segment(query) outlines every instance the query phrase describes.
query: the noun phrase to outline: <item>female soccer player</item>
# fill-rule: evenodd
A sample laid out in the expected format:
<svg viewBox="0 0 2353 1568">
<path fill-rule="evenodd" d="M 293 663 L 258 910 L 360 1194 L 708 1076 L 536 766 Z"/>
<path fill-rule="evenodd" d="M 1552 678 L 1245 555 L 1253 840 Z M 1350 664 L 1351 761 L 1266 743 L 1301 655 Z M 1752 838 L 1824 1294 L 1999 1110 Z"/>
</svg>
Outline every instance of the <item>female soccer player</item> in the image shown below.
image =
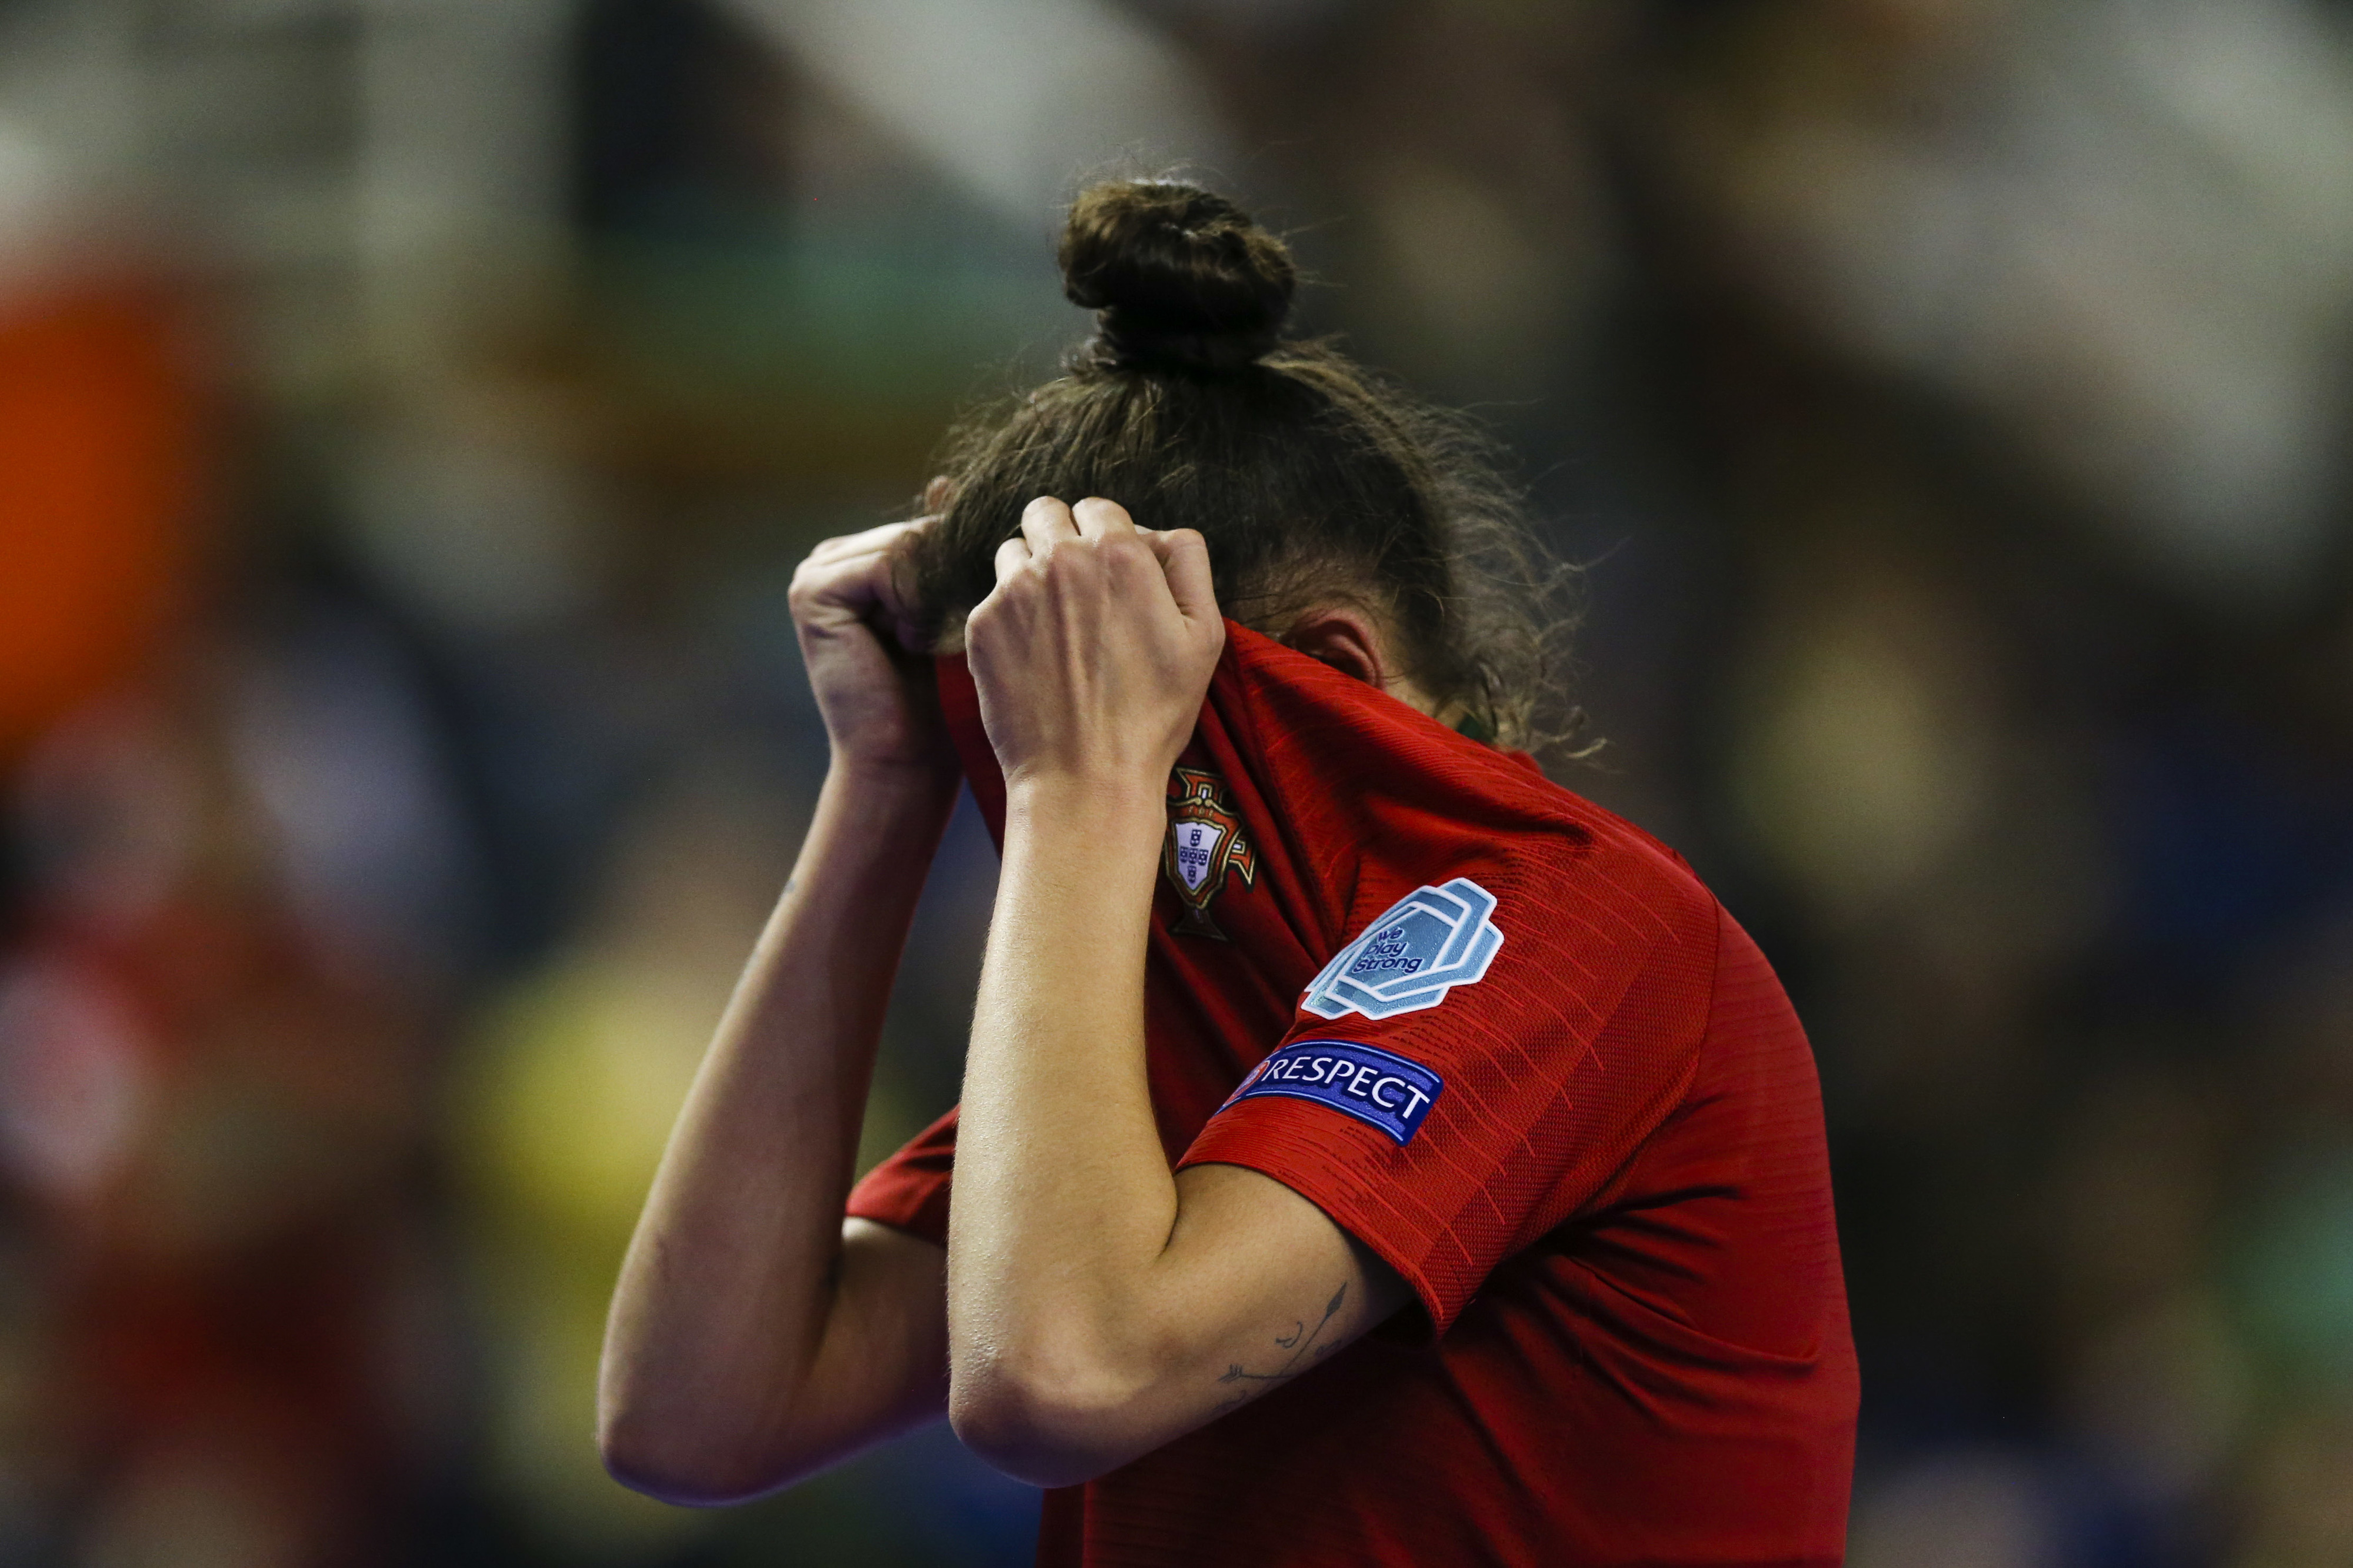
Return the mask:
<svg viewBox="0 0 2353 1568">
<path fill-rule="evenodd" d="M 1074 207 L 1061 253 L 1070 298 L 1098 311 L 1098 333 L 1064 374 L 968 436 L 921 520 L 827 542 L 800 568 L 793 605 L 833 759 L 806 845 L 681 1118 L 617 1289 L 600 1394 L 602 1449 L 624 1482 L 678 1502 L 723 1502 L 776 1489 L 944 1410 L 976 1453 L 1049 1491 L 1040 1560 L 1052 1564 L 1832 1564 L 1841 1558 L 1856 1390 L 1811 1055 L 1766 962 L 1676 856 L 1505 751 L 1528 712 L 1524 637 L 1491 612 L 1469 554 L 1505 508 L 1457 429 L 1319 345 L 1279 339 L 1294 279 L 1284 248 L 1222 199 L 1180 184 L 1101 185 Z M 877 1035 L 912 909 L 962 773 L 998 837 L 1004 863 L 970 1042 L 962 1107 L 851 1190 L 851 1165 Z"/>
</svg>

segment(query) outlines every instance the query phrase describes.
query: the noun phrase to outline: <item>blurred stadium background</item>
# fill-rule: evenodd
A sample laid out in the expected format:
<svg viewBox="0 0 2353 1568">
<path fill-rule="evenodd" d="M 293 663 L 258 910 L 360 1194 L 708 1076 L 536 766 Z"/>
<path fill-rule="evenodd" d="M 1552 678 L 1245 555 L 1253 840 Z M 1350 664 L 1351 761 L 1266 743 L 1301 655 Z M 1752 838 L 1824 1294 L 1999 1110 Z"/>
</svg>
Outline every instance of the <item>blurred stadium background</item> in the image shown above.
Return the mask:
<svg viewBox="0 0 2353 1568">
<path fill-rule="evenodd" d="M 1809 1019 L 1824 1072 L 1866 1397 L 1852 1559 L 1861 1568 L 2340 1568 L 2353 1558 L 2353 484 L 2345 456 L 2353 305 L 2353 7 L 2334 0 L 0 0 L 0 1558 L 4 1567 L 1026 1563 L 1036 1502 L 930 1433 L 781 1500 L 716 1515 L 662 1510 L 607 1483 L 589 1447 L 590 1378 L 606 1290 L 675 1102 L 794 845 L 824 761 L 783 603 L 790 567 L 815 539 L 895 515 L 958 405 L 1042 373 L 1081 330 L 1050 265 L 1057 207 L 1088 173 L 1187 163 L 1289 228 L 1320 276 L 1303 315 L 1433 395 L 1476 405 L 1517 450 L 1556 548 L 1589 565 L 1579 694 L 1608 749 L 1555 773 L 1680 846 L 1765 943 Z M 939 866 L 895 1008 L 868 1142 L 877 1153 L 951 1100 L 994 858 L 966 817 Z"/>
</svg>

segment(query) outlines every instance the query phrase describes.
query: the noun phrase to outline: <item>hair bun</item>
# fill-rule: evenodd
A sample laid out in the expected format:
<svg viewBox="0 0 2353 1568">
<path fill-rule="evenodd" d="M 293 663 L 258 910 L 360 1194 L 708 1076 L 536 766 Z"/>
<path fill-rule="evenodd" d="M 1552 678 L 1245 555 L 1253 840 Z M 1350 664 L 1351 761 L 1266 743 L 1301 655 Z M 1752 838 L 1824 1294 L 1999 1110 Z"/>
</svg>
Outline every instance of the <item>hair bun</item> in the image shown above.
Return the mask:
<svg viewBox="0 0 2353 1568">
<path fill-rule="evenodd" d="M 1186 184 L 1165 181 L 1122 181 L 1096 184 L 1082 193 L 1072 206 L 1059 252 L 1067 299 L 1098 313 L 1099 351 L 1111 363 L 1139 368 L 1239 369 L 1277 346 L 1297 277 L 1287 247 L 1226 198 Z"/>
</svg>

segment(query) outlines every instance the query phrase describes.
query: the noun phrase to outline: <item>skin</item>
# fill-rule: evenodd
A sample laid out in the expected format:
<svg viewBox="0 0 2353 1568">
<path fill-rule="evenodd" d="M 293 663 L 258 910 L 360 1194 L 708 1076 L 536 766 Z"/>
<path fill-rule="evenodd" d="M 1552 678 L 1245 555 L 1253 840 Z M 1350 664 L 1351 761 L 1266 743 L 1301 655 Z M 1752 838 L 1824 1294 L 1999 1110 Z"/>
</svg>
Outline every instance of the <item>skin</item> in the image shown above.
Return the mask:
<svg viewBox="0 0 2353 1568">
<path fill-rule="evenodd" d="M 913 626 L 892 584 L 892 554 L 921 520 L 826 542 L 796 574 L 792 606 L 831 747 L 831 764 L 807 841 L 683 1108 L 624 1266 L 608 1323 L 599 1400 L 599 1446 L 617 1479 L 675 1502 L 719 1504 L 772 1490 L 946 1410 L 964 1442 L 1001 1470 L 1039 1485 L 1072 1484 L 1112 1469 L 1295 1377 L 1393 1313 L 1410 1294 L 1393 1273 L 1307 1200 L 1255 1171 L 1214 1163 L 1171 1174 L 1153 1121 L 1145 1073 L 1144 964 L 1169 769 L 1192 731 L 1224 637 L 1199 534 L 1141 530 L 1112 501 L 1039 499 L 997 557 L 997 587 L 965 620 L 965 650 L 1008 789 L 1004 861 L 967 1060 L 948 1247 L 841 1214 L 887 994 L 924 869 L 952 805 L 958 776 L 924 669 L 902 653 Z M 1344 603 L 1309 611 L 1287 635 L 1292 645 L 1428 711 L 1424 696 L 1397 676 L 1377 621 Z"/>
</svg>

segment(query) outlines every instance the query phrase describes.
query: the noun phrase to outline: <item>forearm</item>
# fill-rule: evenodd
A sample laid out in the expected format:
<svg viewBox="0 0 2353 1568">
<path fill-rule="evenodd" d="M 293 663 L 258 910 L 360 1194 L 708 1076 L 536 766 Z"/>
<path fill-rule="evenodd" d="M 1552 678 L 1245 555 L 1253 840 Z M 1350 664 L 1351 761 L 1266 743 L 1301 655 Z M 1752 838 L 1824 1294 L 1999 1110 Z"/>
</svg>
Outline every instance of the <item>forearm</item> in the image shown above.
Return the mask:
<svg viewBox="0 0 2353 1568">
<path fill-rule="evenodd" d="M 622 1269 L 609 1321 L 600 1392 L 600 1436 L 617 1472 L 653 1490 L 690 1489 L 688 1477 L 730 1479 L 789 1461 L 854 1414 L 857 1392 L 815 1379 L 842 1290 L 842 1216 L 881 1019 L 913 908 L 954 797 L 954 775 L 906 769 L 829 773 L 792 878 L 755 949 L 682 1110 Z"/>
<path fill-rule="evenodd" d="M 1400 1280 L 1305 1198 L 1254 1170 L 1204 1164 L 1172 1177 L 1151 1105 L 1145 1065 L 1144 971 L 1165 804 L 1143 789 L 1024 793 L 1009 793 L 1003 872 L 967 1063 L 949 1247 L 948 1331 L 955 1369 L 950 1405 L 961 1436 L 993 1464 L 1037 1485 L 1066 1485 L 1109 1470 L 1309 1370 L 1393 1311 L 1407 1297 Z"/>
<path fill-rule="evenodd" d="M 967 1064 L 950 1243 L 950 1334 L 955 1355 L 959 1426 L 1029 1425 L 1037 1413 L 1015 1409 L 1038 1390 L 1047 1392 L 1063 1417 L 1115 1427 L 1133 1415 L 1165 1352 L 1152 1305 L 1178 1212 L 1178 1194 L 1156 1131 L 1145 1068 L 1144 968 L 1158 842 L 1166 820 L 1157 791 L 1098 787 L 1085 791 L 1014 792 L 1008 803 L 1004 866 Z"/>
<path fill-rule="evenodd" d="M 1166 816 L 1156 793 L 1100 789 L 1038 794 L 1016 791 L 1008 802 L 1004 865 L 968 1053 L 950 1255 L 966 1301 L 988 1300 L 1027 1321 L 1041 1317 L 1092 1324 L 1120 1309 L 1125 1284 L 1162 1251 L 1175 1216 L 1176 1194 L 1154 1121 L 1145 1066 L 1143 987 L 1155 856 Z"/>
</svg>

